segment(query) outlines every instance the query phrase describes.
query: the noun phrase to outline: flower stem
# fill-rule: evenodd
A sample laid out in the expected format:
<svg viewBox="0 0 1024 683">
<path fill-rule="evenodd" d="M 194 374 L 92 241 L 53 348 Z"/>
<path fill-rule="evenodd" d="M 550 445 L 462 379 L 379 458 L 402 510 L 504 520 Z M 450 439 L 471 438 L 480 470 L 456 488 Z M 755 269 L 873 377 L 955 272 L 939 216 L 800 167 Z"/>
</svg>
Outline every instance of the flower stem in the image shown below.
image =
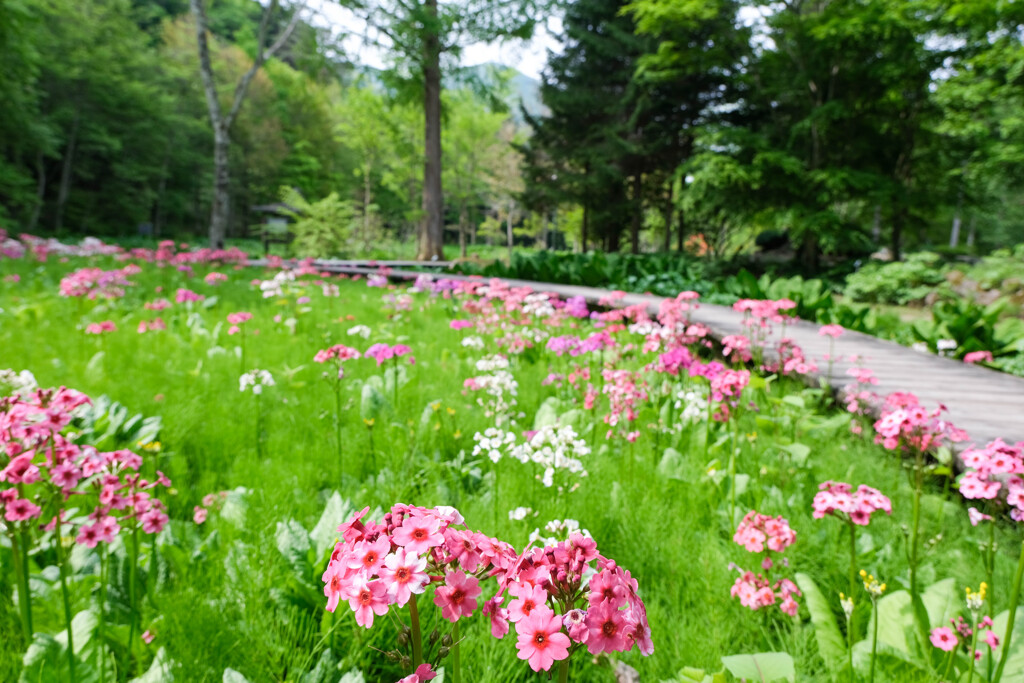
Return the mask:
<svg viewBox="0 0 1024 683">
<path fill-rule="evenodd" d="M 917 576 L 918 554 L 918 542 L 920 523 L 920 502 L 923 484 L 923 456 L 919 449 L 915 449 L 915 487 L 912 510 L 912 523 L 910 565 L 910 590 L 912 598 L 918 597 Z"/>
<path fill-rule="evenodd" d="M 569 663 L 569 659 L 567 658 L 560 662 L 559 666 L 558 681 L 560 683 L 568 683 Z"/>
<path fill-rule="evenodd" d="M 62 510 L 58 508 L 55 538 L 61 587 L 64 614 L 67 631 L 67 654 L 70 682 L 74 683 L 77 679 L 76 674 L 71 609 L 66 577 L 67 567 L 67 559 L 64 552 L 61 530 L 62 525 L 60 518 Z"/>
<path fill-rule="evenodd" d="M 14 565 L 18 589 L 18 600 L 21 613 L 23 632 L 26 646 L 31 643 L 33 635 L 30 586 L 29 585 L 29 572 L 28 565 L 29 545 L 27 533 L 23 528 L 20 533 L 22 541 L 19 545 L 17 534 L 12 533 L 11 537 Z"/>
<path fill-rule="evenodd" d="M 453 627 L 452 636 L 452 646 L 451 650 L 452 658 L 452 679 L 453 683 L 462 683 L 461 668 L 460 645 L 460 632 L 459 623 L 456 621 Z"/>
<path fill-rule="evenodd" d="M 134 643 L 138 618 L 137 589 L 137 567 L 139 559 L 139 532 L 137 522 L 132 531 L 132 555 L 130 559 L 129 574 L 129 625 L 128 652 L 133 654 L 135 650 Z"/>
<path fill-rule="evenodd" d="M 105 648 L 106 644 L 105 639 L 106 609 L 107 597 L 108 561 L 105 544 L 100 543 L 100 597 L 98 609 L 99 654 L 100 666 L 100 683 L 103 683 L 106 679 L 105 663 L 106 665 Z"/>
<path fill-rule="evenodd" d="M 1022 542 L 1021 551 L 1009 603 L 1009 613 L 1004 641 L 1001 646 L 1002 654 L 996 671 L 991 683 L 999 683 L 1003 674 L 1008 658 L 1018 604 L 1021 595 L 1022 581 L 1024 577 L 1024 542 Z"/>
<path fill-rule="evenodd" d="M 874 677 L 875 673 L 877 649 L 878 631 L 880 617 L 877 610 L 877 600 L 872 600 L 872 606 L 874 617 L 874 622 L 872 640 L 872 647 L 869 679 L 869 683 L 874 683 Z"/>
<path fill-rule="evenodd" d="M 422 636 L 417 604 L 417 596 L 413 594 L 409 603 L 410 609 L 411 633 L 413 669 L 417 668 L 423 663 L 422 646 Z"/>
<path fill-rule="evenodd" d="M 972 683 L 976 660 L 975 652 L 976 652 L 978 628 L 977 627 L 977 619 L 975 618 L 972 625 L 972 635 L 971 646 L 968 654 L 970 661 L 968 678 L 967 683 Z"/>
<path fill-rule="evenodd" d="M 849 595 L 852 596 L 855 594 L 856 586 L 856 531 L 855 526 L 851 521 L 847 521 L 850 532 L 850 545 L 849 588 Z"/>
<path fill-rule="evenodd" d="M 340 382 L 335 382 L 336 409 L 335 423 L 336 431 L 336 440 L 337 454 L 339 466 L 339 485 L 344 473 L 344 463 L 341 438 L 341 414 L 342 406 Z"/>
</svg>

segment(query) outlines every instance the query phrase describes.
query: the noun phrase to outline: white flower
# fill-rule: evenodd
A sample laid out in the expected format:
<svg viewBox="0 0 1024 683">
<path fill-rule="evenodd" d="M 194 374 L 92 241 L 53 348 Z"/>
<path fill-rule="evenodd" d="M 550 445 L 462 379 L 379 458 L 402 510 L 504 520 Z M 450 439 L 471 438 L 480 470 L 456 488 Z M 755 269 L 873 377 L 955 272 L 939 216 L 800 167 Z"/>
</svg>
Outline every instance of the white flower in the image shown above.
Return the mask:
<svg viewBox="0 0 1024 683">
<path fill-rule="evenodd" d="M 461 343 L 462 346 L 470 349 L 479 350 L 483 350 L 485 343 L 481 336 L 470 336 L 463 339 Z"/>
<path fill-rule="evenodd" d="M 347 329 L 347 334 L 350 336 L 358 336 L 364 339 L 368 339 L 371 336 L 372 332 L 371 328 L 365 325 L 357 325 Z"/>
<path fill-rule="evenodd" d="M 525 464 L 532 462 L 544 468 L 541 480 L 544 486 L 549 488 L 553 486 L 555 470 L 563 470 L 581 477 L 588 476 L 580 458 L 589 455 L 591 451 L 585 440 L 580 439 L 572 427 L 568 425 L 562 426 L 547 425 L 539 429 L 528 442 L 516 445 L 510 449 L 510 456 Z"/>
<path fill-rule="evenodd" d="M 489 355 L 477 361 L 475 365 L 477 371 L 482 372 L 492 372 L 498 370 L 504 370 L 509 367 L 509 363 L 508 359 L 500 355 Z"/>
<path fill-rule="evenodd" d="M 26 397 L 37 389 L 38 385 L 33 375 L 30 371 L 26 370 L 17 373 L 11 369 L 0 370 L 0 396 L 9 393 L 14 396 Z"/>
<path fill-rule="evenodd" d="M 496 463 L 502 458 L 505 450 L 515 442 L 515 434 L 491 427 L 487 429 L 482 433 L 476 432 L 473 438 L 476 443 L 472 452 L 473 456 L 485 455 L 494 462 Z"/>
<path fill-rule="evenodd" d="M 912 350 L 923 353 L 929 353 L 930 351 L 927 344 L 923 342 L 917 342 L 911 345 Z"/>
<path fill-rule="evenodd" d="M 526 507 L 517 507 L 509 511 L 508 516 L 511 521 L 522 521 L 533 512 L 532 508 Z"/>
<path fill-rule="evenodd" d="M 256 395 L 260 395 L 264 387 L 268 387 L 275 386 L 275 382 L 270 372 L 265 370 L 255 369 L 240 376 L 239 381 L 239 391 L 244 392 L 251 388 L 252 393 Z"/>
</svg>

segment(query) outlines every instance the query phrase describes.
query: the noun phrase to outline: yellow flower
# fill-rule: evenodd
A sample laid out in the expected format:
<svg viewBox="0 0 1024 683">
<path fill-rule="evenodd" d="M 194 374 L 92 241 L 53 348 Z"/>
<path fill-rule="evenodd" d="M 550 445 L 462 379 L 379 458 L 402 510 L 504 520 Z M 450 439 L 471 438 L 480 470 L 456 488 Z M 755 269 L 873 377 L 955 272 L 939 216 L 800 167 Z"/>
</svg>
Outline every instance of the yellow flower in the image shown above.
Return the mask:
<svg viewBox="0 0 1024 683">
<path fill-rule="evenodd" d="M 461 437 L 461 430 L 456 430 L 453 435 L 453 438 L 457 439 Z"/>
<path fill-rule="evenodd" d="M 363 421 L 368 428 L 372 428 L 374 426 L 375 420 L 371 418 L 372 419 L 365 419 L 365 417 Z"/>
<path fill-rule="evenodd" d="M 866 570 L 861 570 L 860 575 L 863 581 L 865 590 L 870 594 L 873 599 L 878 597 L 884 593 L 887 587 L 886 584 L 878 582 L 873 575 L 867 574 Z"/>
<path fill-rule="evenodd" d="M 159 441 L 149 442 L 145 442 L 139 441 L 137 444 L 138 447 L 145 451 L 152 452 L 161 452 L 161 444 Z"/>
<path fill-rule="evenodd" d="M 452 416 L 456 413 L 455 409 L 451 407 L 447 407 L 446 410 L 448 414 L 448 415 Z"/>
</svg>

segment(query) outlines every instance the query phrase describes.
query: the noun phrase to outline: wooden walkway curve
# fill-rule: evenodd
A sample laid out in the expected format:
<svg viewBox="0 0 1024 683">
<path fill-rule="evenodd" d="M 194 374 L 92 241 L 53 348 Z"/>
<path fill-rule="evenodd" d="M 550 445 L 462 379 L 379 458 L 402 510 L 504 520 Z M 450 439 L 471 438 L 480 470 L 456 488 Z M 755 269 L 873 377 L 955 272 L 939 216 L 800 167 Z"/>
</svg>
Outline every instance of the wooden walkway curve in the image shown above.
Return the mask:
<svg viewBox="0 0 1024 683">
<path fill-rule="evenodd" d="M 847 359 L 857 356 L 863 366 L 872 370 L 880 383 L 872 389 L 881 396 L 897 391 L 913 392 L 928 409 L 941 404 L 947 406 L 949 421 L 969 434 L 964 446 L 973 443 L 980 445 L 999 437 L 1010 443 L 1024 440 L 1024 378 L 1014 376 L 921 352 L 864 334 L 847 330 L 834 344 L 833 354 L 844 359 L 833 364 L 831 378 L 823 377 L 829 370 L 824 358 L 829 352 L 829 339 L 818 335 L 819 324 L 799 320 L 787 325 L 785 332 L 820 368 L 810 376 L 813 381 L 828 380 L 829 386 L 842 387 L 851 382 L 845 371 L 855 364 Z M 693 321 L 706 324 L 717 339 L 732 334 L 745 334 L 743 315 L 729 307 L 709 304 L 701 304 L 690 316 Z M 552 292 L 564 298 L 581 296 L 591 305 L 608 296 L 612 290 L 581 286 L 556 284 L 501 278 L 511 286 L 528 287 L 538 292 Z M 364 262 L 314 261 L 317 267 L 327 272 L 370 275 L 380 273 L 380 266 L 388 266 L 390 262 L 374 262 L 373 267 Z M 390 269 L 387 274 L 390 278 L 408 280 L 426 275 L 432 279 L 482 280 L 478 277 Z M 627 293 L 619 302 L 626 305 L 644 304 L 655 314 L 665 297 Z M 253 266 L 265 265 L 263 260 L 250 261 Z M 781 332 L 777 326 L 773 333 L 777 339 Z"/>
</svg>

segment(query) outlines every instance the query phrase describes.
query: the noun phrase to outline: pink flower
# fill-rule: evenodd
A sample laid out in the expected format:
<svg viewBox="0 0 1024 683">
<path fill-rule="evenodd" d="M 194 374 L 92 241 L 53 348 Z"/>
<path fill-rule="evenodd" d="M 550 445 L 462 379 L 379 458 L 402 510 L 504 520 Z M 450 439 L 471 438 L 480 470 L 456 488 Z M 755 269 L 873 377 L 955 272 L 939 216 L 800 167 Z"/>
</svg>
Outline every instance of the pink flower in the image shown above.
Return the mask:
<svg viewBox="0 0 1024 683">
<path fill-rule="evenodd" d="M 439 532 L 440 522 L 436 517 L 415 514 L 407 517 L 403 520 L 402 525 L 394 530 L 392 537 L 393 542 L 397 545 L 403 547 L 408 551 L 418 554 L 424 554 L 431 548 L 444 544 L 444 536 Z"/>
<path fill-rule="evenodd" d="M 410 599 L 413 594 L 422 594 L 429 582 L 429 577 L 425 572 L 427 562 L 425 558 L 409 551 L 405 548 L 398 548 L 395 552 L 387 556 L 384 561 L 384 567 L 378 571 L 387 588 L 387 592 L 389 596 L 399 607 L 403 607 Z"/>
<path fill-rule="evenodd" d="M 245 323 L 253 317 L 251 313 L 247 312 L 235 312 L 227 315 L 227 320 L 229 324 L 237 326 Z"/>
<path fill-rule="evenodd" d="M 23 498 L 16 498 L 5 504 L 5 519 L 9 522 L 15 522 L 24 521 L 37 518 L 41 513 L 41 508 L 32 503 L 28 500 Z"/>
<path fill-rule="evenodd" d="M 997 636 L 995 632 L 991 630 L 987 630 L 984 636 L 984 641 L 988 644 L 991 649 L 995 649 L 999 647 L 1000 641 L 999 637 Z"/>
<path fill-rule="evenodd" d="M 147 630 L 140 635 L 141 639 L 148 645 L 154 640 L 155 636 L 150 630 Z"/>
<path fill-rule="evenodd" d="M 586 623 L 589 633 L 587 641 L 587 650 L 593 655 L 597 655 L 603 652 L 624 651 L 631 647 L 632 628 L 625 618 L 625 612 L 616 609 L 607 601 L 589 609 L 586 619 Z"/>
<path fill-rule="evenodd" d="M 207 519 L 208 511 L 204 508 L 200 506 L 194 506 L 194 510 L 193 519 L 195 524 L 199 525 L 204 523 Z"/>
<path fill-rule="evenodd" d="M 972 526 L 976 526 L 983 521 L 992 521 L 992 516 L 982 513 L 974 507 L 968 508 L 969 519 Z"/>
<path fill-rule="evenodd" d="M 930 640 L 933 646 L 947 652 L 951 651 L 956 648 L 959 642 L 953 631 L 947 627 L 940 627 L 931 630 Z"/>
<path fill-rule="evenodd" d="M 516 623 L 528 618 L 535 609 L 541 608 L 547 611 L 551 611 L 546 604 L 548 593 L 540 586 L 533 586 L 527 583 L 514 583 L 508 589 L 509 594 L 517 598 L 508 604 L 509 621 Z"/>
<path fill-rule="evenodd" d="M 100 540 L 100 524 L 91 524 L 82 527 L 76 539 L 76 543 L 80 545 L 84 545 L 89 548 L 95 548 Z"/>
<path fill-rule="evenodd" d="M 509 630 L 509 611 L 499 606 L 505 596 L 497 596 L 484 603 L 482 610 L 485 615 L 488 616 L 491 624 L 491 633 L 494 638 L 501 639 Z"/>
<path fill-rule="evenodd" d="M 965 354 L 963 361 L 968 364 L 974 364 L 980 362 L 993 362 L 993 354 L 989 351 L 976 351 Z"/>
<path fill-rule="evenodd" d="M 368 577 L 373 575 L 383 564 L 391 548 L 389 538 L 383 535 L 373 542 L 365 541 L 358 542 L 348 557 L 347 566 L 353 569 L 359 569 Z"/>
<path fill-rule="evenodd" d="M 819 329 L 819 336 L 828 336 L 834 338 L 840 337 L 845 331 L 841 325 L 835 324 L 830 324 L 824 325 Z"/>
<path fill-rule="evenodd" d="M 349 602 L 351 609 L 355 612 L 357 624 L 368 628 L 372 627 L 374 615 L 383 616 L 388 610 L 388 604 L 386 596 L 386 589 L 382 581 L 367 581 L 357 578 L 349 594 Z"/>
<path fill-rule="evenodd" d="M 470 616 L 477 607 L 476 598 L 482 594 L 477 577 L 468 577 L 462 570 L 452 572 L 447 572 L 445 579 L 445 585 L 437 588 L 435 592 L 434 602 L 437 606 L 442 608 L 442 617 L 454 623 L 463 616 Z"/>
<path fill-rule="evenodd" d="M 590 591 L 588 599 L 592 608 L 600 605 L 609 604 L 612 609 L 618 609 L 626 604 L 626 588 L 613 571 L 605 569 L 590 579 L 589 586 Z"/>
<path fill-rule="evenodd" d="M 328 600 L 326 608 L 329 612 L 334 612 L 340 600 L 346 592 L 350 575 L 354 574 L 356 570 L 350 569 L 340 562 L 332 560 L 323 575 L 322 579 L 325 583 L 324 589 L 324 593 Z"/>
<path fill-rule="evenodd" d="M 570 639 L 561 631 L 562 619 L 551 613 L 538 612 L 517 625 L 518 640 L 516 644 L 519 659 L 527 660 L 534 672 L 550 670 L 553 663 L 567 658 Z"/>
<path fill-rule="evenodd" d="M 151 534 L 159 533 L 162 530 L 169 520 L 168 516 L 155 507 L 142 515 L 140 519 L 142 523 L 142 529 L 144 533 Z"/>
<path fill-rule="evenodd" d="M 414 673 L 399 680 L 397 683 L 424 683 L 435 678 L 437 674 L 436 674 L 428 663 L 423 663 L 414 672 Z"/>
<path fill-rule="evenodd" d="M 567 630 L 571 639 L 576 642 L 585 643 L 589 637 L 589 630 L 586 624 L 586 612 L 580 609 L 572 609 L 563 616 L 563 624 Z"/>
</svg>

